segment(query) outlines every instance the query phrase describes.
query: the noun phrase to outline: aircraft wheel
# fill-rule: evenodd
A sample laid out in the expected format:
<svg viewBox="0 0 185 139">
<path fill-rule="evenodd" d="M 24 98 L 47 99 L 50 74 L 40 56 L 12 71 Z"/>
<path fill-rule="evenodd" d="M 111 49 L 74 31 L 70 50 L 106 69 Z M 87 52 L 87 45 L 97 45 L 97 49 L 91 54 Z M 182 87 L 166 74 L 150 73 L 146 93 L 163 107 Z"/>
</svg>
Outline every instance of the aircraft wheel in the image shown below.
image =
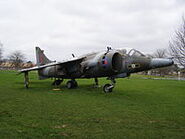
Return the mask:
<svg viewBox="0 0 185 139">
<path fill-rule="evenodd" d="M 27 81 L 24 85 L 27 90 L 29 87 L 29 83 Z"/>
<path fill-rule="evenodd" d="M 68 89 L 72 89 L 74 85 L 75 84 L 71 81 L 68 81 L 66 85 Z"/>
<path fill-rule="evenodd" d="M 58 86 L 63 82 L 63 78 L 62 80 L 58 79 L 59 80 L 55 80 L 52 84 L 52 85 L 56 86 L 54 85 Z"/>
<path fill-rule="evenodd" d="M 29 88 L 28 84 L 25 84 L 25 88 L 28 89 Z"/>
<path fill-rule="evenodd" d="M 58 86 L 61 84 L 62 80 L 56 80 L 55 84 Z"/>
<path fill-rule="evenodd" d="M 72 80 L 70 81 L 68 81 L 66 85 L 68 89 L 70 89 L 78 87 L 78 85 L 76 81 Z"/>
<path fill-rule="evenodd" d="M 103 88 L 103 90 L 105 93 L 109 93 L 113 91 L 114 86 L 110 84 L 105 84 Z"/>
</svg>

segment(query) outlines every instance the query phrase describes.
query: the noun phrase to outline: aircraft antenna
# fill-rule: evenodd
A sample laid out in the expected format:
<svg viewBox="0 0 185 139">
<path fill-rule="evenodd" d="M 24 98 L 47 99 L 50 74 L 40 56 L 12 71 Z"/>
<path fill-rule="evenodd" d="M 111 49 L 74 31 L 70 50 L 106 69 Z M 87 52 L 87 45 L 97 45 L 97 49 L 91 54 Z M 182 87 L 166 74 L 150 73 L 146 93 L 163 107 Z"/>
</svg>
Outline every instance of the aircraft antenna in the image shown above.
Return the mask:
<svg viewBox="0 0 185 139">
<path fill-rule="evenodd" d="M 112 48 L 109 46 L 107 46 L 107 52 L 109 52 Z"/>
</svg>

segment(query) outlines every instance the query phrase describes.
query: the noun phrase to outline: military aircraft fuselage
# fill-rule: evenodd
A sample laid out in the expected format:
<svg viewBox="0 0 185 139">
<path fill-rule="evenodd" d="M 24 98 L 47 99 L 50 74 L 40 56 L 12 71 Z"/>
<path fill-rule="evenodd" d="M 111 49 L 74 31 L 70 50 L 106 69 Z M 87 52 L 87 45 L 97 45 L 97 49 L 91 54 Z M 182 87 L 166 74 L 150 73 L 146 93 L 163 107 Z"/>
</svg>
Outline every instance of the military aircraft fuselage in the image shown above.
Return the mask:
<svg viewBox="0 0 185 139">
<path fill-rule="evenodd" d="M 151 64 L 152 58 L 147 57 L 142 54 L 138 55 L 131 55 L 124 53 L 120 50 L 111 50 L 107 52 L 102 52 L 94 53 L 86 55 L 85 56 L 81 62 L 81 63 L 74 63 L 67 65 L 64 67 L 61 65 L 57 65 L 49 67 L 43 68 L 43 69 L 38 72 L 40 72 L 39 74 L 40 76 L 49 78 L 51 77 L 68 79 L 83 78 L 107 77 L 123 78 L 128 76 L 132 73 L 134 73 L 142 71 L 149 70 L 156 67 L 152 67 Z M 174 63 L 173 62 L 173 61 L 169 59 L 166 60 L 169 61 L 169 62 L 161 66 L 168 66 Z M 135 51 L 139 53 L 139 52 L 135 50 Z"/>
<path fill-rule="evenodd" d="M 28 72 L 34 70 L 38 70 L 39 79 L 54 78 L 59 80 L 55 80 L 53 84 L 59 85 L 64 79 L 72 79 L 66 83 L 68 88 L 73 88 L 77 87 L 77 83 L 74 79 L 81 78 L 95 78 L 96 85 L 98 85 L 98 82 L 97 78 L 104 77 L 108 77 L 112 82 L 112 84 L 106 84 L 104 87 L 104 92 L 111 92 L 114 87 L 116 77 L 117 78 L 123 78 L 127 77 L 132 73 L 163 67 L 169 66 L 173 64 L 173 62 L 171 59 L 167 59 L 153 58 L 147 57 L 140 52 L 134 49 L 130 49 L 129 51 L 125 49 L 111 49 L 109 48 L 105 51 L 98 52 L 85 55 L 61 62 L 55 62 L 50 60 L 45 56 L 43 50 L 36 46 L 36 52 L 37 66 L 28 69 L 24 69 L 19 72 L 25 73 L 25 86 L 28 87 Z"/>
</svg>

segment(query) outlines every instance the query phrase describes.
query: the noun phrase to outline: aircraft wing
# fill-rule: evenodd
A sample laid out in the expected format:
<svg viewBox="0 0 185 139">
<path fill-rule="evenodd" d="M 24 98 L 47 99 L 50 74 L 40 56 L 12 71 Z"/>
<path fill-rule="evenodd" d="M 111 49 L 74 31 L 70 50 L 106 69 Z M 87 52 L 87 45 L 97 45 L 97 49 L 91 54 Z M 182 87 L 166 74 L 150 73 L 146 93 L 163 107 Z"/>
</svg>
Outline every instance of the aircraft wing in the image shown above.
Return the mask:
<svg viewBox="0 0 185 139">
<path fill-rule="evenodd" d="M 59 65 L 67 65 L 65 64 L 70 65 L 71 63 L 71 65 L 75 63 L 79 63 L 83 61 L 82 60 L 86 57 L 82 57 L 80 58 L 75 58 L 70 60 L 66 60 L 61 62 L 55 62 L 43 65 L 39 66 L 37 66 L 30 68 L 19 70 L 20 73 L 29 72 L 30 71 L 39 70 L 47 67 Z"/>
</svg>

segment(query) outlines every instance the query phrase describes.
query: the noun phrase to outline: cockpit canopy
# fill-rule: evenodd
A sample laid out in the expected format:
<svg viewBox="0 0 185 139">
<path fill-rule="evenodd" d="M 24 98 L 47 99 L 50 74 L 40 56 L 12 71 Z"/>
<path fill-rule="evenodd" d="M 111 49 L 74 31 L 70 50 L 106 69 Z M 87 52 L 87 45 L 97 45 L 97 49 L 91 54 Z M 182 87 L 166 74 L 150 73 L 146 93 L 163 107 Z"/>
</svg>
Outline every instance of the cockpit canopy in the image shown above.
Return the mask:
<svg viewBox="0 0 185 139">
<path fill-rule="evenodd" d="M 134 56 L 138 57 L 141 56 L 145 57 L 145 55 L 140 52 L 139 51 L 135 49 L 132 49 L 128 48 L 130 49 L 126 48 L 124 49 L 120 49 L 120 51 L 124 54 L 128 54 L 130 56 Z"/>
<path fill-rule="evenodd" d="M 141 56 L 145 57 L 146 56 L 137 50 L 133 49 L 131 49 L 128 54 L 130 56 Z"/>
</svg>

